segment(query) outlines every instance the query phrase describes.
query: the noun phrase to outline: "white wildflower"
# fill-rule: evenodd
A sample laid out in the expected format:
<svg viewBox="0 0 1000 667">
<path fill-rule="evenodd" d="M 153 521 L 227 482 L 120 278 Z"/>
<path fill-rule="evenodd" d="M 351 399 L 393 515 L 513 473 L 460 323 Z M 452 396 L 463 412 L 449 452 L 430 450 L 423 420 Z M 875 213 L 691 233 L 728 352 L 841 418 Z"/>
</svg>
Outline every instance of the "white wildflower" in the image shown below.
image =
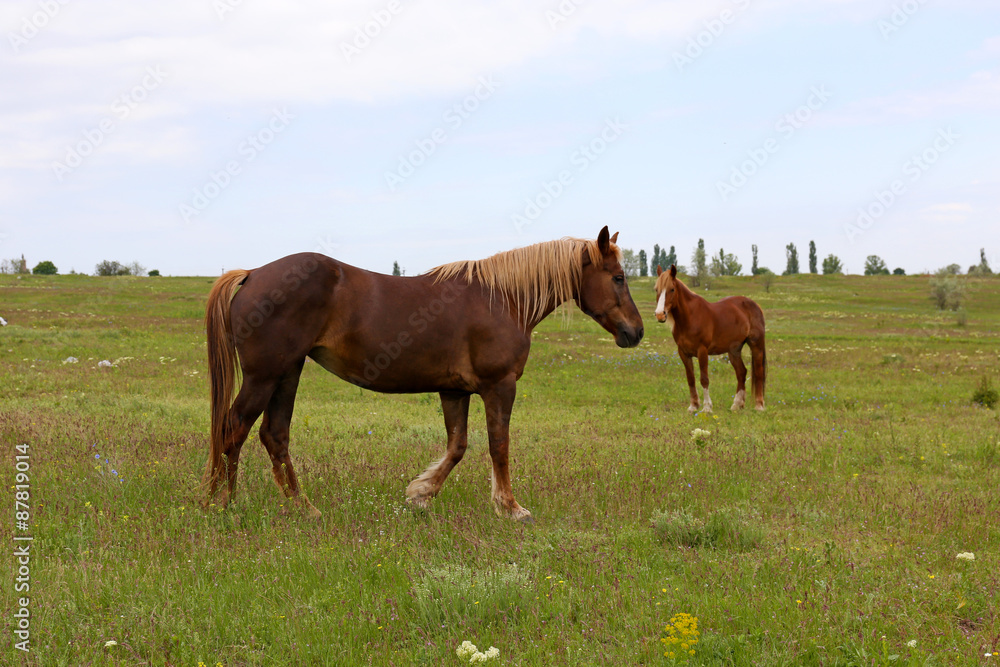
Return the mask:
<svg viewBox="0 0 1000 667">
<path fill-rule="evenodd" d="M 116 644 L 118 643 L 114 640 L 110 640 L 104 643 L 106 648 L 110 647 L 118 645 Z"/>
<path fill-rule="evenodd" d="M 487 658 L 485 654 L 481 652 L 476 652 L 471 656 L 470 660 L 470 664 L 474 664 L 480 662 L 486 662 Z"/>
<path fill-rule="evenodd" d="M 477 647 L 466 639 L 456 650 L 457 656 L 461 658 L 472 656 L 478 652 Z"/>
<path fill-rule="evenodd" d="M 698 428 L 695 428 L 691 433 L 692 440 L 695 441 L 711 436 L 711 432 L 709 431 Z"/>
<path fill-rule="evenodd" d="M 915 648 L 917 645 L 917 640 L 913 639 L 915 640 L 910 640 L 906 645 L 911 648 Z"/>
<path fill-rule="evenodd" d="M 971 561 L 975 560 L 975 556 L 973 552 L 964 552 L 956 554 L 956 558 L 962 560 L 966 560 Z"/>
<path fill-rule="evenodd" d="M 491 646 L 485 653 L 487 659 L 491 659 L 498 658 L 500 654 L 500 650 L 495 647 Z"/>
</svg>

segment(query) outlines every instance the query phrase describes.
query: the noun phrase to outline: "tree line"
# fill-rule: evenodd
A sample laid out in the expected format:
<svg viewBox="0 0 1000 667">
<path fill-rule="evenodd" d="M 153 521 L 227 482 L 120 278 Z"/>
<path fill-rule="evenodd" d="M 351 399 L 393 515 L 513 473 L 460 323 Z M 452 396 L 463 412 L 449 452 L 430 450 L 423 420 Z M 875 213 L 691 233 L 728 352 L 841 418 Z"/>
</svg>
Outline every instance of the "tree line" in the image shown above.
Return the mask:
<svg viewBox="0 0 1000 667">
<path fill-rule="evenodd" d="M 104 260 L 95 266 L 94 276 L 159 276 L 160 272 L 156 269 L 147 271 L 145 267 L 137 262 L 125 264 L 110 260 Z M 5 259 L 0 262 L 0 274 L 23 274 L 46 275 L 58 275 L 58 269 L 52 261 L 44 260 L 38 263 L 29 271 L 27 263 L 23 255 L 19 258 Z M 68 275 L 79 275 L 75 270 L 71 270 Z"/>
<path fill-rule="evenodd" d="M 667 269 L 671 264 L 676 265 L 678 271 L 687 275 L 694 286 L 698 286 L 713 277 L 742 275 L 743 266 L 735 255 L 720 248 L 717 254 L 708 255 L 703 238 L 699 240 L 692 253 L 689 266 L 679 264 L 675 246 L 671 246 L 668 252 L 655 243 L 651 256 L 641 249 L 637 253 L 630 249 L 623 249 L 623 268 L 629 277 L 643 277 L 655 275 L 657 265 Z M 821 271 L 823 275 L 842 274 L 844 269 L 841 259 L 831 253 L 820 262 L 815 242 L 810 240 L 808 252 L 808 273 L 817 274 Z M 885 261 L 877 255 L 870 255 L 866 258 L 863 275 L 906 275 L 905 269 L 898 267 L 890 271 Z M 801 273 L 798 249 L 794 243 L 790 243 L 785 247 L 786 265 L 781 275 L 795 275 Z M 752 245 L 752 262 L 749 275 L 775 275 L 774 271 L 758 263 L 758 245 Z M 980 263 L 969 267 L 968 275 L 993 275 L 986 257 L 985 249 L 980 249 Z M 962 274 L 959 264 L 952 264 L 936 272 L 952 275 Z"/>
</svg>

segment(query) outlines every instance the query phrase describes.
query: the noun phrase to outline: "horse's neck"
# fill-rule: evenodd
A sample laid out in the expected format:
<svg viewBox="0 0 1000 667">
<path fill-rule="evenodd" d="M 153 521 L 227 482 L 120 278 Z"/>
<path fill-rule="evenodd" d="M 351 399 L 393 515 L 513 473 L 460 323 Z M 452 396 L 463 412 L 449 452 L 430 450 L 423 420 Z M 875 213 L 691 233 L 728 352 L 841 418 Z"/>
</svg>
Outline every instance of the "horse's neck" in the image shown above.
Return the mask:
<svg viewBox="0 0 1000 667">
<path fill-rule="evenodd" d="M 687 286 L 680 282 L 677 282 L 677 297 L 671 310 L 671 315 L 675 320 L 686 321 L 692 312 L 701 308 L 707 303 L 705 299 L 690 290 Z"/>
<path fill-rule="evenodd" d="M 526 334 L 532 332 L 535 327 L 565 301 L 559 301 L 554 298 L 545 307 L 540 317 L 535 317 L 529 316 L 526 318 L 518 309 L 516 302 L 512 299 L 508 299 L 508 306 L 509 310 L 513 315 L 515 320 L 524 325 Z M 533 311 L 534 309 L 533 304 L 527 307 Z"/>
</svg>

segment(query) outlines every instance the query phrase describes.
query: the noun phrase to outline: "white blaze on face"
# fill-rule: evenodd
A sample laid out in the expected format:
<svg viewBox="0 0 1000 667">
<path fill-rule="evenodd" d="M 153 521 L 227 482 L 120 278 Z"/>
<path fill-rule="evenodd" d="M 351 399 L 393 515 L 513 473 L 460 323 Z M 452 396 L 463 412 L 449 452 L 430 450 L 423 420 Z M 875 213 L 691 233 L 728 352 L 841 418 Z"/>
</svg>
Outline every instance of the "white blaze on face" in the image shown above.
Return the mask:
<svg viewBox="0 0 1000 667">
<path fill-rule="evenodd" d="M 666 290 L 664 290 L 659 293 L 655 314 L 657 320 L 661 322 L 665 321 L 665 306 Z"/>
</svg>

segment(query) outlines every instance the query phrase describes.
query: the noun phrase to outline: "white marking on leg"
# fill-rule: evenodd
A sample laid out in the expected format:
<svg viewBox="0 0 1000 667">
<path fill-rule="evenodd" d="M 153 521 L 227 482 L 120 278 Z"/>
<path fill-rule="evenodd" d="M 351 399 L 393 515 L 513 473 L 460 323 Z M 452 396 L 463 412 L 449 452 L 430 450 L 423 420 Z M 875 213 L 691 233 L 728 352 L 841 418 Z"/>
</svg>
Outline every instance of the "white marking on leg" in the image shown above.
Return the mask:
<svg viewBox="0 0 1000 667">
<path fill-rule="evenodd" d="M 745 403 L 745 390 L 739 390 L 736 395 L 732 406 L 732 410 L 737 410 L 743 408 Z"/>
<path fill-rule="evenodd" d="M 704 407 L 704 411 L 708 412 L 712 412 L 712 404 L 709 393 L 709 388 L 705 386 L 704 391 L 704 398 L 703 403 Z"/>
<path fill-rule="evenodd" d="M 436 483 L 435 478 L 439 469 L 445 459 L 443 458 L 431 464 L 423 473 L 422 473 L 409 484 L 406 490 L 406 496 L 412 501 L 420 503 L 425 503 L 431 498 L 436 495 L 440 488 L 440 484 Z"/>
</svg>

